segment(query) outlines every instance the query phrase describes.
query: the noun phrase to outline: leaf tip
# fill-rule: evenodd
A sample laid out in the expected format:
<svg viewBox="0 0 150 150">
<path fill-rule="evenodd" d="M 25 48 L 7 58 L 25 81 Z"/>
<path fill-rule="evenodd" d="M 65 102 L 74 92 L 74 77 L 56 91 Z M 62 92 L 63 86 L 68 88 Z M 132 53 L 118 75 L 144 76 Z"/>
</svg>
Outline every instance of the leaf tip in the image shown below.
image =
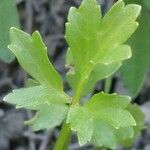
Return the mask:
<svg viewBox="0 0 150 150">
<path fill-rule="evenodd" d="M 118 5 L 122 7 L 126 6 L 125 5 L 124 1 L 123 0 L 119 0 L 116 2 L 117 3 L 113 5 Z"/>
<path fill-rule="evenodd" d="M 3 99 L 4 102 L 8 102 L 7 101 L 6 95 Z"/>
<path fill-rule="evenodd" d="M 35 30 L 32 34 L 32 38 L 34 36 L 40 36 L 40 35 L 39 31 Z"/>
<path fill-rule="evenodd" d="M 138 17 L 141 11 L 142 7 L 140 5 L 136 4 L 128 4 L 126 8 L 127 9 L 131 12 L 131 16 L 132 15 L 134 20 Z"/>
<path fill-rule="evenodd" d="M 136 24 L 137 28 L 139 25 L 139 23 L 137 21 Z"/>
<path fill-rule="evenodd" d="M 13 27 L 12 28 L 11 26 L 10 31 L 14 31 L 19 30 L 17 28 Z"/>
<path fill-rule="evenodd" d="M 23 106 L 17 105 L 16 104 L 16 109 L 21 109 L 22 107 Z"/>
<path fill-rule="evenodd" d="M 10 102 L 9 96 L 11 94 L 9 94 L 5 96 L 4 95 L 3 101 L 6 102 Z"/>
<path fill-rule="evenodd" d="M 10 43 L 8 46 L 7 44 L 7 47 L 10 51 L 12 46 Z"/>
<path fill-rule="evenodd" d="M 137 4 L 134 4 L 135 8 L 136 6 L 136 11 L 137 15 L 139 15 L 142 9 L 142 6 Z"/>
<path fill-rule="evenodd" d="M 10 30 L 10 35 L 13 35 L 17 32 L 23 32 L 17 28 L 13 27 L 11 27 Z"/>
</svg>

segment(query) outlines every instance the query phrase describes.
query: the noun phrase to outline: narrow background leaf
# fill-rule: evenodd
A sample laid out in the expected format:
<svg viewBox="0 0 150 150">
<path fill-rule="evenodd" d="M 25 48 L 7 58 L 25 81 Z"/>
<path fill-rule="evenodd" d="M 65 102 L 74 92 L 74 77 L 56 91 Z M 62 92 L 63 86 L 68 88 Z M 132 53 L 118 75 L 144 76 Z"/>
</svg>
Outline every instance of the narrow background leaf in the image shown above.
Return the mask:
<svg viewBox="0 0 150 150">
<path fill-rule="evenodd" d="M 9 37 L 9 31 L 12 26 L 16 27 L 20 27 L 19 23 L 19 19 L 16 8 L 15 7 L 14 0 L 0 0 L 0 60 L 1 60 L 8 63 L 14 60 L 15 56 L 7 47 L 7 46 L 9 43 L 10 42 Z"/>
<path fill-rule="evenodd" d="M 139 21 L 139 26 L 137 30 L 131 37 L 128 41 L 127 43 L 131 46 L 132 50 L 132 58 L 124 62 L 124 63 L 121 68 L 120 73 L 121 71 L 121 76 L 123 80 L 124 84 L 127 88 L 129 92 L 132 97 L 136 97 L 142 88 L 143 84 L 145 80 L 148 69 L 148 67 L 150 63 L 150 22 L 149 13 L 146 7 L 144 6 L 143 1 L 139 0 L 125 0 L 126 3 L 136 3 L 142 5 L 142 12 L 139 18 L 138 23 Z"/>
</svg>

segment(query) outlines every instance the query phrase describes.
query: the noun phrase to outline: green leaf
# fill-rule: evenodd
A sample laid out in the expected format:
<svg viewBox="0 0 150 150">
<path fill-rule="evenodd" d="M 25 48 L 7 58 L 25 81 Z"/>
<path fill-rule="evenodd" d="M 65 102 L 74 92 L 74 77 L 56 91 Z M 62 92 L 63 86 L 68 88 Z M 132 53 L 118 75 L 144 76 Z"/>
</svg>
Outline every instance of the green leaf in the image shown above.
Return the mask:
<svg viewBox="0 0 150 150">
<path fill-rule="evenodd" d="M 65 59 L 66 63 L 65 61 L 66 65 L 65 66 L 69 68 L 69 67 L 74 66 L 74 62 L 72 54 L 70 49 L 68 49 L 66 53 L 66 58 Z"/>
<path fill-rule="evenodd" d="M 15 54 L 20 64 L 32 77 L 38 81 L 39 81 L 40 84 L 48 86 L 52 86 L 56 88 L 57 89 L 62 91 L 63 87 L 63 83 L 61 78 L 52 65 L 49 61 L 47 54 L 47 49 L 43 42 L 41 37 L 39 33 L 37 31 L 32 34 L 32 36 L 22 31 L 15 28 L 11 28 L 10 33 L 11 43 L 9 46 L 10 50 Z"/>
<path fill-rule="evenodd" d="M 82 4 L 78 9 L 73 7 L 69 10 L 68 22 L 66 25 L 66 39 L 69 45 L 69 48 L 72 54 L 75 67 L 74 72 L 75 70 L 76 77 L 78 82 L 86 81 L 97 64 L 102 64 L 107 65 L 115 62 L 120 64 L 122 61 L 131 57 L 131 50 L 129 46 L 123 44 L 132 34 L 139 24 L 135 21 L 140 12 L 141 8 L 139 5 L 133 5 L 135 4 L 125 6 L 123 1 L 118 1 L 104 17 L 102 20 L 101 14 L 101 10 L 96 1 L 97 0 L 83 0 Z"/>
<path fill-rule="evenodd" d="M 93 55 L 89 55 L 88 57 L 88 53 L 94 53 L 94 50 L 91 50 L 91 47 L 95 45 L 93 44 L 95 43 L 97 45 L 94 41 L 97 35 L 97 31 L 99 31 L 99 29 L 101 22 L 101 13 L 96 1 L 94 0 L 93 1 L 89 0 L 84 0 L 79 8 L 80 9 L 77 9 L 73 7 L 70 9 L 68 17 L 68 22 L 66 25 L 66 38 L 69 44 L 74 60 L 76 67 L 77 70 L 80 71 L 84 68 L 82 66 L 84 66 L 88 63 L 90 63 L 91 58 L 89 58 Z M 87 18 L 87 16 L 90 20 L 92 17 L 92 20 L 88 21 L 84 18 Z M 93 40 L 94 43 L 93 43 L 92 43 Z"/>
<path fill-rule="evenodd" d="M 50 128 L 54 128 L 56 126 L 60 125 L 65 119 L 67 115 L 68 109 L 69 108 L 65 105 L 51 104 L 42 104 L 44 105 L 39 105 L 39 109 L 36 105 L 36 109 L 38 109 L 38 111 L 35 117 L 30 120 L 25 122 L 26 124 L 30 125 L 33 130 L 36 131 L 44 128 L 48 129 Z"/>
<path fill-rule="evenodd" d="M 139 106 L 136 104 L 131 104 L 133 105 L 129 105 L 127 108 L 127 109 L 132 115 L 136 121 L 137 122 L 137 126 L 135 128 L 138 126 L 142 127 L 143 129 L 144 125 L 145 115 L 144 114 L 141 110 Z"/>
<path fill-rule="evenodd" d="M 97 81 L 98 82 L 100 80 L 107 78 L 116 72 L 121 65 L 120 63 L 116 62 L 114 63 L 112 63 L 108 65 L 106 64 L 97 64 L 91 73 L 87 82 L 85 86 L 84 94 L 85 92 L 85 94 L 90 92 L 93 91 L 94 87 Z"/>
<path fill-rule="evenodd" d="M 29 121 L 28 122 L 34 130 L 38 130 L 46 128 L 51 128 L 58 125 L 65 119 L 68 110 L 68 106 L 64 104 L 67 103 L 69 103 L 69 98 L 64 93 L 60 93 L 60 92 L 53 88 L 48 88 L 40 85 L 38 86 L 31 87 L 29 88 L 25 88 L 17 90 L 13 90 L 13 92 L 7 95 L 3 100 L 7 102 L 16 105 L 16 108 L 25 108 L 33 110 L 37 110 L 37 113 L 35 117 Z"/>
<path fill-rule="evenodd" d="M 102 119 L 102 120 L 107 122 L 112 126 L 117 129 L 121 127 L 134 126 L 136 126 L 136 123 L 134 119 L 130 113 L 128 111 L 113 107 L 111 108 L 107 108 L 103 109 L 98 112 L 97 113 L 98 116 L 97 117 Z"/>
<path fill-rule="evenodd" d="M 25 108 L 37 111 L 36 116 L 32 119 L 27 122 L 34 130 L 38 130 L 46 128 L 51 128 L 61 124 L 63 120 L 65 120 L 68 110 L 67 103 L 70 103 L 70 99 L 63 91 L 63 85 L 62 80 L 48 59 L 47 53 L 47 49 L 44 44 L 38 32 L 33 32 L 32 36 L 22 31 L 12 27 L 10 31 L 11 43 L 9 47 L 16 56 L 19 62 L 22 66 L 34 79 L 30 80 L 30 84 L 28 84 L 29 88 L 24 88 L 17 90 L 13 90 L 13 92 L 4 97 L 4 101 L 16 105 L 16 108 Z"/>
<path fill-rule="evenodd" d="M 116 148 L 117 142 L 114 130 L 111 126 L 106 123 L 101 121 L 101 122 L 98 120 L 94 120 L 93 134 L 91 142 L 95 145 L 99 147 L 108 147 L 113 149 Z"/>
<path fill-rule="evenodd" d="M 130 97 L 126 96 L 117 95 L 116 93 L 112 94 L 108 94 L 103 92 L 96 94 L 85 104 L 87 108 L 88 108 L 94 112 L 100 110 L 104 108 L 116 107 L 117 108 L 123 108 L 123 109 L 127 107 L 129 104 L 131 100 Z"/>
<path fill-rule="evenodd" d="M 110 64 L 114 62 L 120 62 L 122 60 L 127 59 L 131 57 L 131 48 L 127 45 L 122 45 L 116 48 L 112 49 L 113 50 L 109 52 L 109 55 L 107 55 L 102 58 L 102 62 L 105 64 Z M 115 54 L 114 52 L 115 50 Z"/>
<path fill-rule="evenodd" d="M 97 118 L 109 123 L 112 126 L 117 129 L 121 127 L 131 126 L 135 126 L 136 125 L 135 121 L 129 112 L 124 109 L 128 106 L 128 105 L 130 101 L 130 97 L 126 96 L 119 96 L 115 94 L 109 94 L 101 93 L 93 96 L 86 104 L 86 108 L 87 108 L 94 113 L 97 117 Z M 121 119 L 124 118 L 123 120 Z"/>
<path fill-rule="evenodd" d="M 149 59 L 150 49 L 150 44 L 149 40 L 150 34 L 150 23 L 149 12 L 145 6 L 144 7 L 143 1 L 135 0 L 125 0 L 125 2 L 130 3 L 136 3 L 142 5 L 142 12 L 138 20 L 140 25 L 139 26 L 139 27 L 132 37 L 129 39 L 127 43 L 131 46 L 133 54 L 132 58 L 124 63 L 120 70 L 122 79 L 123 79 L 124 84 L 127 88 L 129 92 L 129 93 L 132 97 L 136 97 L 138 95 L 142 88 L 145 80 L 146 74 L 147 76 L 148 67 L 150 63 Z M 130 72 L 130 76 L 129 74 Z"/>
<path fill-rule="evenodd" d="M 116 133 L 120 128 L 125 127 L 131 127 L 136 125 L 136 123 L 134 119 L 131 115 L 127 108 L 130 102 L 130 98 L 126 96 L 121 96 L 114 94 L 109 94 L 101 93 L 93 96 L 84 106 L 74 105 L 70 107 L 67 118 L 67 123 L 70 123 L 71 127 L 72 130 L 77 132 L 78 138 L 81 145 L 86 143 L 86 142 L 90 141 L 96 145 L 99 146 L 105 146 L 110 148 L 114 148 L 116 146 L 117 140 Z"/>
<path fill-rule="evenodd" d="M 135 127 L 125 127 L 121 128 L 117 130 L 116 129 L 116 134 L 118 142 L 118 143 L 122 145 L 121 142 L 123 142 L 130 138 L 131 139 L 132 139 L 135 133 L 134 134 L 134 129 L 133 128 Z"/>
<path fill-rule="evenodd" d="M 20 26 L 19 23 L 19 18 L 16 10 L 15 5 L 13 0 L 1 0 L 0 3 L 0 59 L 3 61 L 8 63 L 14 60 L 15 57 L 12 52 L 8 50 L 7 46 L 10 41 L 9 40 L 9 31 L 10 27 L 15 26 L 15 27 L 19 27 Z"/>
<path fill-rule="evenodd" d="M 110 145 L 108 146 L 114 149 L 116 143 L 121 145 L 125 147 L 130 147 L 133 143 L 135 140 L 139 135 L 144 126 L 144 115 L 142 111 L 141 113 L 140 107 L 135 104 L 129 104 L 127 108 L 126 108 L 131 114 L 134 118 L 136 122 L 136 126 L 134 126 L 122 127 L 116 130 L 115 130 L 110 126 L 107 125 L 109 124 L 99 123 L 97 120 L 97 126 L 94 126 L 95 134 L 95 138 L 91 141 L 96 145 L 103 146 L 103 145 L 107 147 L 108 143 Z M 103 139 L 106 140 L 108 140 L 107 145 L 101 144 L 101 141 L 103 141 Z M 101 139 L 102 140 L 97 140 L 97 139 Z M 97 131 L 96 129 L 97 127 Z M 107 138 L 108 137 L 110 138 Z"/>
<path fill-rule="evenodd" d="M 98 81 L 108 77 L 112 75 L 121 65 L 120 63 L 116 62 L 115 63 L 107 64 L 100 64 L 100 63 L 96 65 L 95 66 L 88 79 L 87 80 L 87 81 L 84 86 L 83 95 L 86 95 L 88 93 L 92 92 L 92 91 L 94 88 L 94 86 Z M 67 74 L 67 80 L 72 89 L 75 91 L 77 84 L 77 82 L 78 78 L 76 73 L 75 72 L 74 67 L 74 63 L 72 55 L 70 50 L 67 51 L 66 60 L 66 67 L 70 69 L 69 70 Z"/>
<path fill-rule="evenodd" d="M 130 147 L 138 136 L 140 135 L 141 131 L 144 127 L 144 123 L 145 117 L 144 113 L 142 112 L 139 106 L 135 104 L 133 105 L 130 104 L 127 109 L 132 115 L 134 118 L 136 122 L 136 126 L 132 127 L 125 128 L 123 129 L 121 135 L 119 130 L 119 134 L 122 136 L 119 137 L 118 135 L 118 143 L 126 147 Z M 132 133 L 131 129 L 132 129 L 134 134 L 131 136 L 128 135 L 127 137 L 127 134 L 132 134 L 131 131 Z M 125 138 L 120 138 L 122 137 L 124 136 L 122 135 L 126 135 Z"/>
<path fill-rule="evenodd" d="M 55 89 L 54 88 L 50 88 L 44 87 L 40 85 L 38 86 L 37 86 L 26 88 L 15 90 L 13 90 L 13 92 L 7 95 L 4 99 L 4 101 L 8 102 L 12 104 L 16 105 L 17 108 L 22 108 L 22 107 L 26 108 L 38 105 L 45 103 L 49 104 L 54 103 L 69 103 L 68 96 L 63 93 L 61 93 Z"/>
<path fill-rule="evenodd" d="M 93 128 L 93 121 L 92 114 L 89 114 L 91 113 L 87 111 L 89 110 L 85 110 L 87 109 L 80 106 L 71 106 L 68 113 L 67 119 L 67 123 L 71 123 L 71 129 L 77 132 L 78 137 L 79 141 L 80 146 L 81 145 L 85 144 L 89 141 L 91 140 Z"/>
<path fill-rule="evenodd" d="M 39 84 L 40 83 L 35 80 L 31 78 L 30 78 L 28 79 L 27 80 L 27 81 L 25 85 L 25 87 L 29 87 L 38 86 Z"/>
</svg>

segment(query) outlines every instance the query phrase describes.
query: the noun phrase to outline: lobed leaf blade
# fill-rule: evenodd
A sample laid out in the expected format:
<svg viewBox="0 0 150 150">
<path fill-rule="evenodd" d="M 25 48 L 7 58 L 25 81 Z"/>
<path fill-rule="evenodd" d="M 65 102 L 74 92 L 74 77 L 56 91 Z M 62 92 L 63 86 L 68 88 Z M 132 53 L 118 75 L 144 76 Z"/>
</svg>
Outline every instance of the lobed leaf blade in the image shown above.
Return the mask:
<svg viewBox="0 0 150 150">
<path fill-rule="evenodd" d="M 95 0 L 83 0 L 82 4 L 78 9 L 74 7 L 70 9 L 68 18 L 68 22 L 66 25 L 66 39 L 69 45 L 69 48 L 72 54 L 73 59 L 74 63 L 74 69 L 76 76 L 73 80 L 83 80 L 86 82 L 94 68 L 98 64 L 106 64 L 117 63 L 121 64 L 122 61 L 131 57 L 131 50 L 129 46 L 123 44 L 133 33 L 136 29 L 138 25 L 136 20 L 141 10 L 141 6 L 132 4 L 125 6 L 124 1 L 118 1 L 102 19 L 101 12 L 100 8 Z M 87 18 L 89 19 L 84 19 Z"/>
<path fill-rule="evenodd" d="M 77 132 L 78 137 L 79 141 L 80 146 L 81 145 L 85 144 L 89 141 L 91 140 L 93 127 L 93 120 L 91 115 L 86 109 L 81 107 L 82 106 L 71 106 L 68 113 L 67 119 L 67 123 L 70 123 L 71 125 L 71 129 Z"/>
<path fill-rule="evenodd" d="M 100 80 L 104 79 L 110 76 L 115 72 L 116 72 L 121 65 L 121 63 L 119 62 L 114 62 L 116 63 L 106 64 L 102 64 L 100 63 L 94 66 L 93 71 L 92 71 L 84 86 L 83 95 L 86 95 L 87 93 L 91 93 L 94 88 L 95 84 Z M 75 91 L 77 84 L 76 84 L 79 77 L 78 78 L 78 74 L 75 73 L 74 65 L 74 61 L 70 50 L 69 48 L 66 55 L 66 67 L 70 69 L 69 70 L 67 73 L 67 77 L 66 77 L 69 84 L 74 91 Z"/>
<path fill-rule="evenodd" d="M 33 130 L 36 131 L 43 129 L 46 129 L 53 128 L 60 125 L 65 119 L 67 115 L 68 110 L 68 106 L 67 105 L 49 104 L 44 104 L 42 105 L 36 106 L 36 109 L 38 109 L 38 112 L 37 112 L 35 117 L 30 120 L 25 122 L 25 124 L 30 125 Z"/>
<path fill-rule="evenodd" d="M 5 101 L 12 104 L 16 105 L 17 108 L 27 108 L 38 105 L 43 104 L 50 104 L 55 103 L 59 104 L 66 103 L 70 103 L 69 98 L 65 93 L 61 93 L 55 89 L 54 88 L 50 88 L 44 87 L 40 85 L 38 86 L 31 87 L 27 88 L 24 88 L 16 90 L 13 90 L 13 92 L 4 97 L 4 101 Z"/>
<path fill-rule="evenodd" d="M 28 34 L 20 30 L 15 28 L 11 28 L 10 32 L 11 44 L 8 46 L 11 51 L 15 54 L 21 66 L 34 78 L 41 84 L 54 87 L 59 90 L 61 90 L 63 89 L 63 85 L 62 80 L 61 78 L 52 65 L 49 61 L 47 54 L 47 49 L 43 42 L 41 37 L 39 33 L 37 31 L 32 34 L 32 37 Z M 53 77 L 53 81 L 52 79 Z"/>
<path fill-rule="evenodd" d="M 105 146 L 111 148 L 115 148 L 117 144 L 118 140 L 117 135 L 118 129 L 120 129 L 124 127 L 126 127 L 126 129 L 134 127 L 136 124 L 135 120 L 127 109 L 128 106 L 130 102 L 130 98 L 126 96 L 121 96 L 114 94 L 109 95 L 111 94 L 100 93 L 95 95 L 83 106 L 74 105 L 69 109 L 67 117 L 67 123 L 69 123 L 73 131 L 77 131 L 78 139 L 80 144 L 84 144 L 90 141 L 94 144 L 98 146 Z M 131 135 L 130 132 L 125 136 Z"/>
<path fill-rule="evenodd" d="M 32 125 L 31 126 L 34 130 L 38 130 L 50 128 L 60 125 L 65 119 L 68 111 L 68 103 L 70 103 L 70 99 L 63 91 L 63 83 L 61 78 L 52 65 L 49 61 L 47 54 L 47 49 L 44 44 L 40 35 L 37 31 L 32 34 L 32 36 L 20 30 L 13 27 L 10 30 L 11 43 L 9 47 L 16 56 L 19 62 L 24 69 L 34 78 L 28 82 L 28 88 L 24 88 L 17 90 L 13 90 L 13 92 L 7 95 L 3 100 L 12 104 L 16 105 L 16 108 L 25 108 L 37 111 L 35 117 L 25 123 Z"/>
</svg>

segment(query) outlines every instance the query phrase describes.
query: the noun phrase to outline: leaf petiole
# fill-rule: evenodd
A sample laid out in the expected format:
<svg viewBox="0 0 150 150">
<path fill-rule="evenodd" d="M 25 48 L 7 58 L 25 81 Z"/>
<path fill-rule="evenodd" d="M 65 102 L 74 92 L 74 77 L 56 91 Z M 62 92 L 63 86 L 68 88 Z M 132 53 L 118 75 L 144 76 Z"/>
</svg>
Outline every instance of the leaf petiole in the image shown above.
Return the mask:
<svg viewBox="0 0 150 150">
<path fill-rule="evenodd" d="M 104 80 L 104 89 L 105 93 L 109 93 L 111 89 L 112 82 L 112 78 L 114 77 L 111 76 L 107 78 Z"/>
<path fill-rule="evenodd" d="M 62 126 L 62 127 L 59 137 L 56 142 L 55 147 L 54 145 L 54 150 L 60 150 L 67 149 L 69 139 L 71 130 L 70 127 L 70 125 L 65 123 L 67 122 L 65 121 Z"/>
<path fill-rule="evenodd" d="M 64 150 L 64 149 L 65 147 L 65 150 L 68 145 L 69 138 L 71 131 L 70 124 L 67 124 L 66 121 L 66 119 L 62 126 L 62 128 L 60 132 L 59 138 L 58 138 L 54 147 L 54 150 Z M 79 101 L 81 96 L 83 84 L 84 84 L 84 80 L 79 80 L 76 90 L 75 94 L 74 95 L 72 100 L 72 104 L 71 105 L 79 104 L 78 103 Z"/>
</svg>

